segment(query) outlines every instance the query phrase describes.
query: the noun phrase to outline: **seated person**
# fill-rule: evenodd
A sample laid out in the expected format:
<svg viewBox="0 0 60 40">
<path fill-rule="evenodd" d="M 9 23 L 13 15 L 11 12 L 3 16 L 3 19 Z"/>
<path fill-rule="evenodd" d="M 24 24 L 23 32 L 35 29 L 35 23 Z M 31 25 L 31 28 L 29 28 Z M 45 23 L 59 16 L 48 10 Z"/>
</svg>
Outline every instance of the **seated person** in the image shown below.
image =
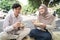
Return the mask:
<svg viewBox="0 0 60 40">
<path fill-rule="evenodd" d="M 12 12 L 9 14 L 7 16 L 4 21 L 3 28 L 3 32 L 0 33 L 0 40 L 6 40 L 11 39 L 22 40 L 25 36 L 29 34 L 30 30 L 30 28 L 28 28 L 24 27 L 24 24 L 22 22 L 22 18 L 20 14 L 21 10 L 21 5 L 18 3 L 14 3 L 16 4 L 13 4 L 12 8 Z"/>
<path fill-rule="evenodd" d="M 32 21 L 35 26 L 36 29 L 33 29 L 33 30 L 32 29 L 29 35 L 31 38 L 34 38 L 34 40 L 52 40 L 51 30 L 53 30 L 55 28 L 55 25 L 53 25 L 54 19 L 55 19 L 55 16 L 53 16 L 52 14 L 48 13 L 47 7 L 43 4 L 39 7 L 39 15 L 38 15 L 38 19 L 34 21 L 34 20 Z M 52 25 L 53 25 L 53 26 Z"/>
</svg>

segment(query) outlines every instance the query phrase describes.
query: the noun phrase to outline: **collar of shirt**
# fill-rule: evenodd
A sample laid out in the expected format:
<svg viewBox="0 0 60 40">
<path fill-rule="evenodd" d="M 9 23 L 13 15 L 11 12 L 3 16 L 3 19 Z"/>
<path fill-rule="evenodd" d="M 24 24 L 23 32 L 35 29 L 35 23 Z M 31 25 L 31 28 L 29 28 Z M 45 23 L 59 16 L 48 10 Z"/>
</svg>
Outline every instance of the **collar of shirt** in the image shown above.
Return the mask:
<svg viewBox="0 0 60 40">
<path fill-rule="evenodd" d="M 39 30 L 45 31 L 47 31 L 39 27 L 36 28 Z"/>
<path fill-rule="evenodd" d="M 19 18 L 21 15 L 19 13 L 18 17 L 15 17 L 14 12 L 12 14 L 13 19 L 14 18 Z"/>
</svg>

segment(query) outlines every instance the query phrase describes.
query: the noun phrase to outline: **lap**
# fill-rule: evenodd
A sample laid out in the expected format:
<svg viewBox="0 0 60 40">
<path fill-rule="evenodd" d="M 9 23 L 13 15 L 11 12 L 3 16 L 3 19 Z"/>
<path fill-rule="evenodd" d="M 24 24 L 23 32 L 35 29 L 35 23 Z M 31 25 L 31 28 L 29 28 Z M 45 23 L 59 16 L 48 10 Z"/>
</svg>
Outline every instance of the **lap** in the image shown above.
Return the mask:
<svg viewBox="0 0 60 40">
<path fill-rule="evenodd" d="M 27 36 L 30 32 L 30 28 L 24 28 L 24 30 L 22 30 L 22 31 L 19 35 L 18 40 L 21 39 L 22 39 Z"/>
<path fill-rule="evenodd" d="M 20 38 L 18 39 L 22 38 L 21 39 L 28 35 L 30 32 L 30 28 L 24 28 L 24 30 L 20 31 L 22 32 L 18 34 L 20 35 L 15 35 L 9 34 L 6 32 L 1 32 L 0 34 L 0 38 L 5 38 L 3 37 L 10 39 L 15 39 Z"/>
<path fill-rule="evenodd" d="M 30 37 L 41 39 L 41 38 L 44 39 L 48 39 L 46 38 L 51 39 L 52 39 L 51 35 L 48 31 L 44 31 L 35 29 L 30 32 Z"/>
<path fill-rule="evenodd" d="M 0 38 L 2 36 L 7 36 L 9 35 L 5 32 L 1 32 L 0 34 Z"/>
<path fill-rule="evenodd" d="M 12 39 L 15 39 L 19 36 L 17 35 L 8 34 L 7 32 L 1 32 L 0 34 L 0 38 Z"/>
</svg>

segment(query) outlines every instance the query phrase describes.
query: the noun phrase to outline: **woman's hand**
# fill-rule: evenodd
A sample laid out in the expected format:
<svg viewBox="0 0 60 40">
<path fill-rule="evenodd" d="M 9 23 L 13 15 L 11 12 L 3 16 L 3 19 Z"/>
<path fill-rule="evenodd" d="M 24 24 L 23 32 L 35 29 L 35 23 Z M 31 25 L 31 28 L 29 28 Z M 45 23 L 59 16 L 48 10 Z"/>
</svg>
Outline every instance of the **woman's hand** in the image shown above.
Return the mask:
<svg viewBox="0 0 60 40">
<path fill-rule="evenodd" d="M 40 26 L 40 24 L 39 20 L 33 20 L 32 23 L 36 26 Z"/>
<path fill-rule="evenodd" d="M 32 21 L 33 24 L 38 27 L 42 28 L 46 28 L 46 24 L 42 23 L 41 23 L 37 20 Z"/>
<path fill-rule="evenodd" d="M 40 27 L 44 29 L 45 27 L 46 29 L 46 24 L 42 23 L 40 23 Z"/>
<path fill-rule="evenodd" d="M 35 25 L 39 23 L 39 20 L 34 20 L 31 22 Z"/>
</svg>

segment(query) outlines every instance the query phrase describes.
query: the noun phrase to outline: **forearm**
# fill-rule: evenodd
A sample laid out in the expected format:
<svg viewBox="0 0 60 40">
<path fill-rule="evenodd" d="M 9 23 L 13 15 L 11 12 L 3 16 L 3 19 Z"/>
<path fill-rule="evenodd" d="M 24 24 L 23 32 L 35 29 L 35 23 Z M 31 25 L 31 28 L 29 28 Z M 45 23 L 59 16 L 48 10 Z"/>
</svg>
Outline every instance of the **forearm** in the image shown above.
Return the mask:
<svg viewBox="0 0 60 40">
<path fill-rule="evenodd" d="M 7 32 L 12 31 L 14 28 L 11 26 L 9 26 L 3 29 L 5 30 L 3 31 Z"/>
<path fill-rule="evenodd" d="M 52 30 L 56 28 L 55 26 L 51 25 L 46 25 L 46 29 L 51 29 Z"/>
<path fill-rule="evenodd" d="M 56 24 L 55 20 L 50 24 L 52 25 L 46 25 L 46 28 L 49 29 L 55 29 L 56 28 Z"/>
<path fill-rule="evenodd" d="M 35 26 L 40 26 L 40 23 L 34 23 Z"/>
</svg>

